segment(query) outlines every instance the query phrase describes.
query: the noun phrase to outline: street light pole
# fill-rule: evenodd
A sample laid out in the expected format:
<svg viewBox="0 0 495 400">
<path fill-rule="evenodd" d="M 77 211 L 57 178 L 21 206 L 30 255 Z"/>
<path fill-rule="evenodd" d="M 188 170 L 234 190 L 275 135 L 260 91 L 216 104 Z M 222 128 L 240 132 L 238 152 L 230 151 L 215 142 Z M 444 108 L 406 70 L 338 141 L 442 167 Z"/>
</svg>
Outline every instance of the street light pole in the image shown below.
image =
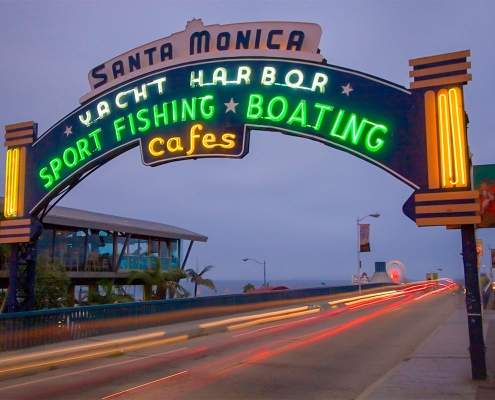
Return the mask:
<svg viewBox="0 0 495 400">
<path fill-rule="evenodd" d="M 488 247 L 489 253 L 488 251 L 489 258 L 490 260 L 488 264 L 490 279 L 493 283 L 493 270 L 492 265 L 493 267 L 493 261 L 491 251 L 491 245 L 488 245 Z"/>
<path fill-rule="evenodd" d="M 247 261 L 250 260 L 255 262 L 263 266 L 263 268 L 264 282 L 263 287 L 266 287 L 266 261 L 260 262 L 254 259 L 246 258 L 244 258 L 243 261 Z"/>
<path fill-rule="evenodd" d="M 361 218 L 357 217 L 357 263 L 358 267 L 357 272 L 357 276 L 359 288 L 359 294 L 361 294 L 361 273 L 360 248 L 360 226 L 359 222 L 370 216 L 374 218 L 376 218 L 380 217 L 380 213 L 374 213 L 376 214 L 372 214 L 366 215 L 367 216 Z"/>
<path fill-rule="evenodd" d="M 264 287 L 266 287 L 266 263 L 264 259 L 263 264 L 264 280 Z"/>
</svg>

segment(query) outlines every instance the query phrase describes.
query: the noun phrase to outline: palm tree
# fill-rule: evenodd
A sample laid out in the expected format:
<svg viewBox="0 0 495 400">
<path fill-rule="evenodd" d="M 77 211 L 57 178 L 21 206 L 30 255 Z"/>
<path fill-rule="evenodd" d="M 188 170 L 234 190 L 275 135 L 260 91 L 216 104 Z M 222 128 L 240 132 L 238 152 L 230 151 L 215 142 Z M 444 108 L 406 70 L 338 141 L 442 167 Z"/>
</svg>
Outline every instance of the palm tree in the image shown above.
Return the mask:
<svg viewBox="0 0 495 400">
<path fill-rule="evenodd" d="M 122 303 L 133 302 L 134 298 L 126 293 L 122 293 L 118 294 L 114 292 L 114 279 L 102 279 L 97 282 L 96 289 L 92 288 L 89 289 L 87 295 L 87 300 L 88 304 L 93 305 L 100 305 L 107 304 Z M 99 292 L 98 287 L 102 288 L 104 294 L 102 296 Z"/>
<path fill-rule="evenodd" d="M 151 297 L 151 287 L 155 285 L 157 286 L 155 299 L 157 300 L 166 299 L 168 293 L 168 298 L 173 298 L 177 295 L 179 297 L 185 297 L 187 294 L 187 290 L 179 284 L 180 279 L 187 278 L 186 273 L 181 269 L 174 269 L 166 271 L 161 271 L 159 262 L 157 259 L 154 270 L 135 271 L 131 271 L 128 278 L 129 285 L 136 280 L 140 280 L 144 282 L 145 290 L 145 295 L 144 293 L 145 300 L 149 300 Z"/>
<path fill-rule="evenodd" d="M 243 293 L 247 293 L 250 290 L 255 289 L 255 286 L 253 284 L 249 283 L 247 283 L 243 288 Z"/>
<path fill-rule="evenodd" d="M 202 285 L 216 291 L 215 285 L 214 284 L 212 280 L 203 278 L 203 275 L 214 267 L 213 265 L 208 265 L 210 266 L 207 266 L 199 273 L 192 269 L 187 269 L 186 272 L 187 276 L 190 278 L 190 282 L 192 282 L 195 284 L 194 293 L 194 297 L 198 296 L 197 295 L 197 289 L 198 285 Z"/>
</svg>

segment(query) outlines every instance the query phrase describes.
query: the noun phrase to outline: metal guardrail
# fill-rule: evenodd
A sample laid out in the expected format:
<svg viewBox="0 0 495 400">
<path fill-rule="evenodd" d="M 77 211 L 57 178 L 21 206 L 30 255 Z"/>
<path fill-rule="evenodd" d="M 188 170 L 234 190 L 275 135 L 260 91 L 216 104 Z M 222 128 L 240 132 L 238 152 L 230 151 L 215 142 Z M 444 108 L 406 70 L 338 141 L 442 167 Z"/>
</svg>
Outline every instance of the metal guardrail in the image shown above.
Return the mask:
<svg viewBox="0 0 495 400">
<path fill-rule="evenodd" d="M 6 314 L 0 314 L 0 351 L 14 350 L 103 335 L 203 319 L 262 309 L 270 302 L 270 306 L 285 306 L 305 299 L 357 291 L 357 285 L 286 290 L 256 293 L 212 296 L 208 297 L 177 299 L 93 306 L 88 306 Z M 364 287 L 370 289 L 385 286 L 385 284 L 369 284 Z"/>
</svg>

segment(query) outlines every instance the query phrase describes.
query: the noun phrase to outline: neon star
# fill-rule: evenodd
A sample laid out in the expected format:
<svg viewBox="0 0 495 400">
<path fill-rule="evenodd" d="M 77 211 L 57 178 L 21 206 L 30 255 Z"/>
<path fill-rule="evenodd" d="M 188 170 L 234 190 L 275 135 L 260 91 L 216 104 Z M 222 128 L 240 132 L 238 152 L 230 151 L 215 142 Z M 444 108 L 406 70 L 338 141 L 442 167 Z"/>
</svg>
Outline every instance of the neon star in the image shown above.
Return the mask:
<svg viewBox="0 0 495 400">
<path fill-rule="evenodd" d="M 67 137 L 72 134 L 73 134 L 72 130 L 72 126 L 68 127 L 67 125 L 66 128 L 64 132 L 64 135 L 65 133 Z"/>
<path fill-rule="evenodd" d="M 236 113 L 236 106 L 239 104 L 234 102 L 233 98 L 232 97 L 228 103 L 224 103 L 227 108 L 225 112 L 226 113 L 230 111 L 233 111 L 231 112 Z"/>
<path fill-rule="evenodd" d="M 345 95 L 349 96 L 350 92 L 354 90 L 354 89 L 351 88 L 350 83 L 349 83 L 345 86 L 340 86 L 343 88 L 343 92 L 340 94 L 347 94 Z"/>
</svg>

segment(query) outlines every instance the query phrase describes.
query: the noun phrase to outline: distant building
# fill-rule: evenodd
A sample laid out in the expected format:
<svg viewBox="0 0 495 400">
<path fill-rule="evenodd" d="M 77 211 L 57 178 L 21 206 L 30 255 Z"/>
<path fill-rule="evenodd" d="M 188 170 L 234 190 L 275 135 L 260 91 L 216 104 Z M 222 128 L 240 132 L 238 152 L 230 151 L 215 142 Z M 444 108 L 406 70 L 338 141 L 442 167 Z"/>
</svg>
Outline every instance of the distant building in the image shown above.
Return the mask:
<svg viewBox="0 0 495 400">
<path fill-rule="evenodd" d="M 125 284 L 130 271 L 153 269 L 159 261 L 161 269 L 165 270 L 182 267 L 194 242 L 206 242 L 208 238 L 203 235 L 181 228 L 165 224 L 92 212 L 59 206 L 54 206 L 43 219 L 43 231 L 37 242 L 37 257 L 45 257 L 56 263 L 64 265 L 74 285 L 90 285 L 103 278 L 115 279 L 115 284 Z M 0 258 L 0 288 L 8 288 L 10 255 L 5 253 Z M 189 246 L 184 259 L 182 252 L 183 241 L 189 241 Z M 4 198 L 0 197 L 0 206 L 3 211 Z"/>
<path fill-rule="evenodd" d="M 274 287 L 263 287 L 256 289 L 251 289 L 246 292 L 248 293 L 266 292 L 268 291 L 287 290 L 289 289 L 289 288 L 285 286 L 276 286 Z"/>
<path fill-rule="evenodd" d="M 389 283 L 394 284 L 394 282 L 390 277 L 387 272 L 386 267 L 386 263 L 384 262 L 375 262 L 375 271 L 369 283 Z"/>
</svg>

